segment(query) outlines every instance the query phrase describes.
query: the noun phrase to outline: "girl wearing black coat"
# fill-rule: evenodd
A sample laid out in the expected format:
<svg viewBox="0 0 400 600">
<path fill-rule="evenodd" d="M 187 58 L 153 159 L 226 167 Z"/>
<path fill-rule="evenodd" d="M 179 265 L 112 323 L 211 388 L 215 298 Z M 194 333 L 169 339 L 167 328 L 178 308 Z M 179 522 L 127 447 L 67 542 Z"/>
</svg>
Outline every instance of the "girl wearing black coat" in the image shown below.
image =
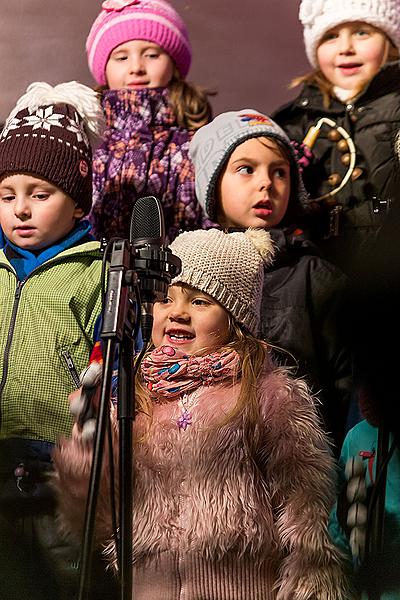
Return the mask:
<svg viewBox="0 0 400 600">
<path fill-rule="evenodd" d="M 324 117 L 334 122 L 335 127 L 325 122 L 320 128 L 316 139 L 312 140 L 313 161 L 304 169 L 303 177 L 310 201 L 310 235 L 327 259 L 353 275 L 354 261 L 367 238 L 379 228 L 393 201 L 394 191 L 400 182 L 394 151 L 394 140 L 400 125 L 400 74 L 398 49 L 400 42 L 400 0 L 383 0 L 379 2 L 356 0 L 351 2 L 324 0 L 318 3 L 313 0 L 302 0 L 299 15 L 304 27 L 304 38 L 307 55 L 314 68 L 312 72 L 295 80 L 292 85 L 302 83 L 303 87 L 298 97 L 276 111 L 272 116 L 285 130 L 290 138 L 302 142 L 312 126 L 318 126 L 319 120 Z M 348 172 L 352 175 L 340 191 L 335 193 Z M 355 165 L 351 165 L 352 141 L 355 146 Z M 347 142 L 338 129 L 342 127 L 351 139 Z M 367 52 L 375 51 L 375 63 Z M 324 196 L 322 200 L 312 201 Z"/>
</svg>

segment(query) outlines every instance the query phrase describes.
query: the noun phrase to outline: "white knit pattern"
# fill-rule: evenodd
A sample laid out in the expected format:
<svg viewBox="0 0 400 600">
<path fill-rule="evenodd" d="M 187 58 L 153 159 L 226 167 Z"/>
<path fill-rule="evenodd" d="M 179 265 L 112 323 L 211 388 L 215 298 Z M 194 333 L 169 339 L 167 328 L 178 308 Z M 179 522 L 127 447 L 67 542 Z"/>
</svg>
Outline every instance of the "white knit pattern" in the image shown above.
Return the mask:
<svg viewBox="0 0 400 600">
<path fill-rule="evenodd" d="M 182 271 L 171 283 L 185 283 L 206 293 L 214 298 L 231 313 L 238 322 L 244 324 L 250 332 L 256 335 L 258 331 L 264 274 L 264 264 L 272 261 L 273 253 L 273 245 L 269 234 L 264 230 L 250 229 L 244 232 L 233 232 L 229 234 L 217 229 L 199 230 L 183 233 L 174 240 L 170 247 L 173 253 L 180 257 L 182 262 Z"/>
<path fill-rule="evenodd" d="M 71 81 L 59 84 L 54 87 L 45 82 L 34 82 L 29 85 L 24 95 L 19 98 L 15 106 L 7 119 L 5 129 L 10 129 L 10 124 L 18 113 L 26 107 L 32 115 L 45 106 L 60 104 L 68 104 L 74 107 L 82 119 L 90 144 L 94 147 L 98 142 L 102 135 L 105 128 L 104 117 L 98 94 L 92 89 L 76 81 Z M 76 123 L 70 123 L 70 125 L 75 125 L 75 135 L 81 136 L 80 128 L 81 126 L 77 118 Z"/>
<path fill-rule="evenodd" d="M 317 67 L 316 52 L 318 44 L 324 34 L 330 29 L 342 23 L 356 21 L 362 21 L 370 24 L 382 30 L 389 37 L 396 47 L 400 49 L 400 0 L 302 0 L 299 11 L 299 18 L 304 28 L 304 40 L 306 52 L 309 60 L 313 67 Z"/>
</svg>

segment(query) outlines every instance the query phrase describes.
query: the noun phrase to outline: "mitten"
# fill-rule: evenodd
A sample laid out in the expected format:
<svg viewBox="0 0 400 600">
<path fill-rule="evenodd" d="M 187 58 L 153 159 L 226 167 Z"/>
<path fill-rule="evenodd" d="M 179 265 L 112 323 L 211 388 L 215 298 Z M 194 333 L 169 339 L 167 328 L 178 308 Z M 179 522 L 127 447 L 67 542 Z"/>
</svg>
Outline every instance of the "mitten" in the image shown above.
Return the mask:
<svg viewBox="0 0 400 600">
<path fill-rule="evenodd" d="M 102 364 L 93 361 L 80 375 L 80 382 L 81 386 L 79 390 L 79 394 L 72 399 L 70 405 L 70 410 L 74 417 L 81 432 L 82 437 L 84 441 L 89 441 L 93 439 L 96 429 L 97 407 L 98 396 L 102 375 Z"/>
</svg>

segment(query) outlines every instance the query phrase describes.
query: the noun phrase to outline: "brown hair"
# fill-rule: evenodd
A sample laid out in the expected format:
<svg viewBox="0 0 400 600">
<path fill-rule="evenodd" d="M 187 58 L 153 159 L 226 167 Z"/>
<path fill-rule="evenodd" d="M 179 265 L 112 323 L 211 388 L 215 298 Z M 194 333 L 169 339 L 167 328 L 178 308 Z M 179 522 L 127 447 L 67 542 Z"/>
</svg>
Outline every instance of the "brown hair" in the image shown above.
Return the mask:
<svg viewBox="0 0 400 600">
<path fill-rule="evenodd" d="M 207 96 L 216 95 L 216 91 L 207 90 L 188 82 L 181 77 L 175 66 L 173 77 L 169 85 L 170 95 L 170 103 L 177 120 L 179 126 L 183 127 L 190 130 L 196 130 L 210 121 L 212 117 L 212 109 Z"/>
<path fill-rule="evenodd" d="M 323 98 L 323 104 L 324 108 L 329 108 L 334 96 L 332 83 L 326 79 L 320 69 L 316 69 L 293 79 L 289 84 L 288 88 L 291 89 L 300 85 L 314 85 L 321 91 Z M 399 51 L 389 39 L 390 44 L 386 63 L 395 61 L 400 58 Z M 357 94 L 363 90 L 359 89 Z"/>
</svg>

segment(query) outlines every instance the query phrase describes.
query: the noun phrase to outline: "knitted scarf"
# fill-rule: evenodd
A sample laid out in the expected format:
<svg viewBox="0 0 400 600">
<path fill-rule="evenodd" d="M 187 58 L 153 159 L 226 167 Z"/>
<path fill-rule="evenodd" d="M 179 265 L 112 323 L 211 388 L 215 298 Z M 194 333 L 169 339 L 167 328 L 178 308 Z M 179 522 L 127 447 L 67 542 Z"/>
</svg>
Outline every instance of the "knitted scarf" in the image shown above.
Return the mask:
<svg viewBox="0 0 400 600">
<path fill-rule="evenodd" d="M 175 398 L 192 391 L 200 386 L 211 386 L 226 379 L 240 378 L 241 372 L 241 358 L 235 350 L 216 352 L 203 356 L 189 355 L 168 345 L 164 345 L 155 349 L 142 361 L 141 370 L 146 385 L 152 396 L 161 396 L 165 398 Z"/>
</svg>

